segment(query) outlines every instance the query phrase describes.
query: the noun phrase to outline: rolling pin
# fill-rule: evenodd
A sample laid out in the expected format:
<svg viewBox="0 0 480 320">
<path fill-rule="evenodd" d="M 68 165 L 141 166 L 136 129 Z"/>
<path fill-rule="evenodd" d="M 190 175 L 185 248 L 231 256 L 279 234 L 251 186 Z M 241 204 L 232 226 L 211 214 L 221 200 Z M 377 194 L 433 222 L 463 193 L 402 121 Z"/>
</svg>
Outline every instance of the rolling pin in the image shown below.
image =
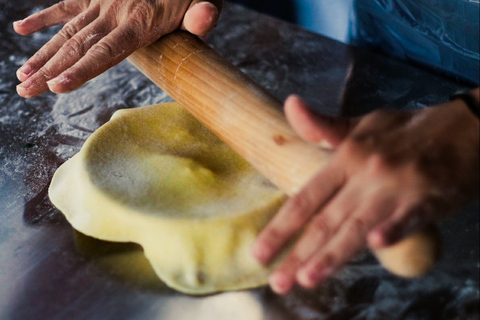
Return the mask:
<svg viewBox="0 0 480 320">
<path fill-rule="evenodd" d="M 161 38 L 156 42 L 133 53 L 128 60 L 153 82 L 178 102 L 194 116 L 271 181 L 288 195 L 294 195 L 321 169 L 325 166 L 330 156 L 329 152 L 321 150 L 304 141 L 290 128 L 282 111 L 282 103 L 215 51 L 198 38 L 184 31 L 176 31 Z M 440 257 L 440 244 L 438 232 L 430 226 L 411 235 L 407 238 L 392 246 L 374 252 L 382 265 L 392 273 L 405 277 L 416 277 L 424 274 L 432 268 Z"/>
</svg>

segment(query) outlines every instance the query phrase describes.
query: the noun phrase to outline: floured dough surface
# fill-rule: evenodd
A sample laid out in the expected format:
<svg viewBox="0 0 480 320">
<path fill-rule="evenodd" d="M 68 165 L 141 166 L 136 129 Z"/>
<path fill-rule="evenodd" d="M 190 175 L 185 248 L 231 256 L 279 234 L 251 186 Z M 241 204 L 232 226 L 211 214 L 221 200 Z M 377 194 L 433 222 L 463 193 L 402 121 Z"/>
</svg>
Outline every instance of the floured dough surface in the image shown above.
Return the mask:
<svg viewBox="0 0 480 320">
<path fill-rule="evenodd" d="M 167 104 L 117 111 L 109 122 L 96 131 L 86 142 L 79 153 L 62 165 L 55 174 L 48 192 L 53 204 L 61 210 L 75 229 L 90 236 L 109 241 L 132 242 L 140 244 L 157 275 L 170 286 L 185 293 L 202 294 L 253 287 L 266 284 L 269 269 L 262 266 L 251 256 L 250 249 L 256 236 L 278 209 L 284 200 L 284 195 L 232 150 L 176 103 Z"/>
</svg>

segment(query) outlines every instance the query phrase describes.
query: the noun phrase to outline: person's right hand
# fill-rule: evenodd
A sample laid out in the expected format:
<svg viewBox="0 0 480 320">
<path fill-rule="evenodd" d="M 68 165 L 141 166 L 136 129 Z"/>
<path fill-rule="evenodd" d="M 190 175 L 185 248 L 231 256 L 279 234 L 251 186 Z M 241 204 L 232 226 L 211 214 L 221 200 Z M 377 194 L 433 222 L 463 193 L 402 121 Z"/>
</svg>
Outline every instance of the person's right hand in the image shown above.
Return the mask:
<svg viewBox="0 0 480 320">
<path fill-rule="evenodd" d="M 61 30 L 17 71 L 17 77 L 22 83 L 16 87 L 20 96 L 28 98 L 36 96 L 48 90 L 57 93 L 64 93 L 74 90 L 93 78 L 119 63 L 137 49 L 150 44 L 162 36 L 176 29 L 181 28 L 200 36 L 206 35 L 216 25 L 224 0 L 64 0 L 23 20 L 14 22 L 14 30 L 21 35 L 28 35 L 49 27 L 61 24 L 65 24 Z"/>
</svg>

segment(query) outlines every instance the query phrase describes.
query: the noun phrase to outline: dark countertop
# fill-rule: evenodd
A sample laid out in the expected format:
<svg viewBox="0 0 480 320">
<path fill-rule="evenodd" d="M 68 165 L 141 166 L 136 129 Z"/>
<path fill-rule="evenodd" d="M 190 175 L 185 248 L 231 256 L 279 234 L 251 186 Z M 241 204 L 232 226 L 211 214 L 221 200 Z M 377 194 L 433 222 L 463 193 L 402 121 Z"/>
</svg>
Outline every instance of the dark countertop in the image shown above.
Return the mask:
<svg viewBox="0 0 480 320">
<path fill-rule="evenodd" d="M 156 280 L 142 256 L 139 246 L 101 242 L 75 233 L 60 213 L 52 207 L 47 196 L 47 187 L 56 168 L 77 152 L 86 138 L 118 109 L 137 107 L 169 100 L 168 96 L 150 82 L 126 61 L 74 92 L 57 96 L 49 93 L 28 101 L 15 94 L 15 70 L 53 35 L 55 29 L 27 37 L 17 36 L 10 25 L 50 1 L 0 1 L 0 319 L 176 319 L 216 320 L 357 319 L 479 319 L 479 206 L 478 201 L 441 225 L 445 240 L 445 255 L 439 266 L 429 276 L 413 281 L 399 279 L 384 272 L 367 253 L 314 292 L 298 289 L 285 297 L 277 297 L 266 287 L 253 290 L 226 293 L 204 297 L 192 297 L 170 290 Z M 319 110 L 332 114 L 357 115 L 382 107 L 397 109 L 423 107 L 443 101 L 463 84 L 322 37 L 240 7 L 227 5 L 219 25 L 208 38 L 213 47 L 279 98 L 283 99 L 292 92 L 302 95 Z"/>
</svg>

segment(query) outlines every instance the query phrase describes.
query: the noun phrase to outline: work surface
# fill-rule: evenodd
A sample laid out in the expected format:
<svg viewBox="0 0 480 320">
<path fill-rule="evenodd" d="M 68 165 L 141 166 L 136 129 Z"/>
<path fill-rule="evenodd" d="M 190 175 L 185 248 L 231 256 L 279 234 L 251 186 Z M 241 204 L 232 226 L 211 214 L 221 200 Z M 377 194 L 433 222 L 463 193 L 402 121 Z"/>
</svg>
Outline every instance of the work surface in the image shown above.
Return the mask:
<svg viewBox="0 0 480 320">
<path fill-rule="evenodd" d="M 442 225 L 445 242 L 445 254 L 440 264 L 429 276 L 413 281 L 405 281 L 389 275 L 367 253 L 314 292 L 298 289 L 285 297 L 276 296 L 267 288 L 201 297 L 191 297 L 170 290 L 155 279 L 136 246 L 104 243 L 75 233 L 60 213 L 52 207 L 46 194 L 51 177 L 58 166 L 77 152 L 86 138 L 118 109 L 137 107 L 170 100 L 168 96 L 150 82 L 126 61 L 74 92 L 61 95 L 46 94 L 34 99 L 26 100 L 15 94 L 15 70 L 55 33 L 51 30 L 24 38 L 14 34 L 11 23 L 40 8 L 41 1 L 3 1 L 0 6 L 0 319 L 163 319 L 228 320 L 377 319 L 478 319 L 479 301 L 479 235 L 478 201 Z M 446 100 L 451 93 L 464 86 L 441 77 L 347 46 L 233 5 L 227 5 L 220 22 L 209 38 L 209 43 L 224 56 L 282 100 L 291 92 L 301 94 L 321 111 L 333 114 L 357 115 L 380 107 L 399 108 L 420 108 Z"/>
</svg>

